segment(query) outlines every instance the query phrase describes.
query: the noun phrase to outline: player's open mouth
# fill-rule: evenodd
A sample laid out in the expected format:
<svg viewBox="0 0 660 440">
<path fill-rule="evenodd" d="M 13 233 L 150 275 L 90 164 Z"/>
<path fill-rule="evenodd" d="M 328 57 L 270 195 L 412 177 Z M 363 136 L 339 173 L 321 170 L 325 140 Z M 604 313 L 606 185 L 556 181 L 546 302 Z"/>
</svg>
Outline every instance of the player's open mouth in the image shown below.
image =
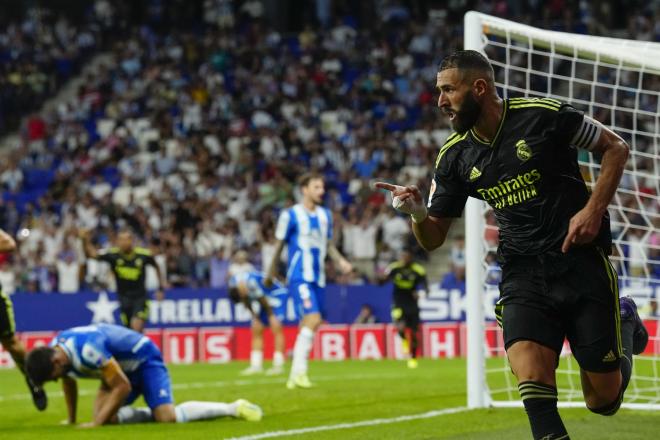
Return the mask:
<svg viewBox="0 0 660 440">
<path fill-rule="evenodd" d="M 443 112 L 449 117 L 450 121 L 453 121 L 456 116 L 456 113 L 450 109 L 449 108 L 445 108 L 444 107 Z"/>
</svg>

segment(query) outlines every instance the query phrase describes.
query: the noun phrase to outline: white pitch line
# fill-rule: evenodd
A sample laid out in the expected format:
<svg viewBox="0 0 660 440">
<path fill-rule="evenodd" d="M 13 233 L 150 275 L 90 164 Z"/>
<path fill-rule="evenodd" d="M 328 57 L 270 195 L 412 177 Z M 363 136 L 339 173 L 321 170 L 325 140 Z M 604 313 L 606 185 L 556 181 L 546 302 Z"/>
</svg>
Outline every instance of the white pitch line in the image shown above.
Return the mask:
<svg viewBox="0 0 660 440">
<path fill-rule="evenodd" d="M 228 386 L 244 386 L 259 385 L 286 384 L 285 378 L 281 377 L 280 378 L 264 379 L 253 379 L 255 380 L 243 379 L 219 381 L 182 383 L 172 384 L 172 388 L 176 390 L 199 389 L 211 387 L 216 388 Z M 374 380 L 396 378 L 402 377 L 400 374 L 385 374 L 381 375 L 363 375 L 329 376 L 312 377 L 315 382 L 363 380 Z M 17 394 L 9 395 L 4 396 L 0 395 L 0 402 L 31 399 L 31 395 L 27 393 L 21 393 Z M 95 389 L 80 389 L 79 396 L 95 395 L 98 391 Z M 49 397 L 63 397 L 63 391 L 48 392 Z"/>
<path fill-rule="evenodd" d="M 390 424 L 414 420 L 431 418 L 446 415 L 469 411 L 468 407 L 456 407 L 439 410 L 429 411 L 424 413 L 401 416 L 390 418 L 383 418 L 359 421 L 357 422 L 326 425 L 305 428 L 286 430 L 274 431 L 257 434 L 238 437 L 233 437 L 226 440 L 255 440 L 288 436 L 292 436 L 325 431 L 347 429 L 369 426 Z"/>
</svg>

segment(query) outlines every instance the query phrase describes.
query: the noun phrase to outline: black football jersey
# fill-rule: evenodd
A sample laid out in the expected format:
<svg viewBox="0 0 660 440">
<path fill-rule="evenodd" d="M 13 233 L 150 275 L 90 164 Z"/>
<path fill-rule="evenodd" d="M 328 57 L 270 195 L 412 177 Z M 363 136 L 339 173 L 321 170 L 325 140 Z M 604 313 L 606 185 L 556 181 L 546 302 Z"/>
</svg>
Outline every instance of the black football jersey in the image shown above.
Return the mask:
<svg viewBox="0 0 660 440">
<path fill-rule="evenodd" d="M 140 297 L 146 295 L 145 276 L 146 278 L 146 266 L 149 265 L 156 267 L 156 261 L 147 249 L 136 247 L 131 254 L 124 254 L 117 248 L 112 248 L 107 252 L 99 255 L 97 259 L 109 263 L 115 276 L 117 284 L 117 294 L 123 296 Z"/>
<path fill-rule="evenodd" d="M 441 148 L 436 160 L 434 176 L 428 201 L 429 215 L 437 217 L 460 217 L 468 196 L 486 201 L 494 210 L 500 234 L 499 255 L 504 260 L 512 256 L 538 255 L 551 251 L 559 251 L 567 232 L 570 219 L 587 204 L 590 193 L 580 172 L 577 160 L 577 149 L 569 144 L 582 125 L 584 115 L 570 105 L 548 98 L 512 98 L 503 101 L 503 115 L 493 141 L 489 144 L 471 130 L 463 134 L 453 133 Z M 606 212 L 602 219 L 601 228 L 593 244 L 610 254 L 611 244 L 609 216 Z"/>
<path fill-rule="evenodd" d="M 417 307 L 417 300 L 415 294 L 419 288 L 428 289 L 428 284 L 426 275 L 426 271 L 422 265 L 414 262 L 408 265 L 404 265 L 398 261 L 389 265 L 385 272 L 388 279 L 392 281 L 394 287 L 393 294 L 393 302 L 396 307 Z"/>
</svg>

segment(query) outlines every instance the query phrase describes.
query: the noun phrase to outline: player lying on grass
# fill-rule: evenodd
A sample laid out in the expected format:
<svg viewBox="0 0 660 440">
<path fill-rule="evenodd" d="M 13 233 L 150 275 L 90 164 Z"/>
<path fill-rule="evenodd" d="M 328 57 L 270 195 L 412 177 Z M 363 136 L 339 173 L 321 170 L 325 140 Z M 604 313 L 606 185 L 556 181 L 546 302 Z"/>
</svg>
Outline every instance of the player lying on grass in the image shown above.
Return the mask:
<svg viewBox="0 0 660 440">
<path fill-rule="evenodd" d="M 189 401 L 174 406 L 169 374 L 158 348 L 150 339 L 135 331 L 116 325 L 101 324 L 72 328 L 59 333 L 48 347 L 40 347 L 33 350 L 27 355 L 26 368 L 29 376 L 35 383 L 40 385 L 47 381 L 61 378 L 68 412 L 68 424 L 76 424 L 78 393 L 76 378 L 94 378 L 102 381 L 93 408 L 93 421 L 80 426 L 89 427 L 115 423 L 170 422 L 184 422 L 228 416 L 254 421 L 261 420 L 262 412 L 259 407 L 243 399 L 230 403 Z M 149 408 L 137 408 L 129 406 L 142 393 Z"/>
<path fill-rule="evenodd" d="M 270 375 L 283 374 L 285 342 L 282 323 L 286 315 L 287 300 L 289 296 L 287 288 L 275 281 L 271 287 L 266 287 L 263 282 L 264 276 L 257 272 L 245 272 L 231 277 L 229 281 L 229 296 L 235 303 L 242 302 L 254 316 L 251 322 L 252 343 L 250 361 L 250 366 L 241 373 L 245 375 L 257 374 L 263 372 L 263 334 L 264 326 L 270 326 L 274 339 L 273 365 L 265 374 Z"/>
</svg>

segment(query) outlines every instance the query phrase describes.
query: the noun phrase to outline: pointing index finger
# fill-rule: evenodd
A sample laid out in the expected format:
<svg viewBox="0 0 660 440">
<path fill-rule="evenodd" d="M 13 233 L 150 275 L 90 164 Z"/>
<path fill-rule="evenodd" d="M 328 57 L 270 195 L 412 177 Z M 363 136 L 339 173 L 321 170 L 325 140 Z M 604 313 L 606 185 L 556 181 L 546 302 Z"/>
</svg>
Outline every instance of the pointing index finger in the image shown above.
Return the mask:
<svg viewBox="0 0 660 440">
<path fill-rule="evenodd" d="M 388 190 L 389 191 L 395 191 L 397 188 L 397 186 L 389 183 L 383 182 L 377 182 L 374 184 L 375 188 Z"/>
</svg>

